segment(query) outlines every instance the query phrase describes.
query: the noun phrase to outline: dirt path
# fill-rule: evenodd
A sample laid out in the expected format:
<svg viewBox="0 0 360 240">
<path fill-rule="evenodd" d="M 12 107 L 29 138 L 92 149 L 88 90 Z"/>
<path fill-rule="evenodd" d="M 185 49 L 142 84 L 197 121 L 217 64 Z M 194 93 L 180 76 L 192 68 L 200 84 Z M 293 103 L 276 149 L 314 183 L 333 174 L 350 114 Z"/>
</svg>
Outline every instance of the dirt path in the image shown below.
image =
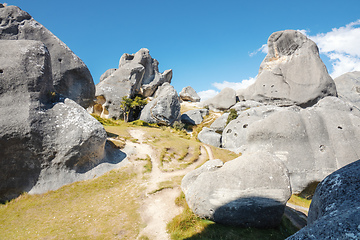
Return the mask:
<svg viewBox="0 0 360 240">
<path fill-rule="evenodd" d="M 160 168 L 160 161 L 153 149 L 150 145 L 144 143 L 145 139 L 143 131 L 138 129 L 131 129 L 130 133 L 132 137 L 138 139 L 138 143 L 131 143 L 132 147 L 136 149 L 136 156 L 144 156 L 149 155 L 152 163 L 152 171 L 147 174 L 146 178 L 141 180 L 146 189 L 145 199 L 143 200 L 140 212 L 143 222 L 147 225 L 140 231 L 139 238 L 146 235 L 149 239 L 162 240 L 170 239 L 170 237 L 166 230 L 167 223 L 182 212 L 182 208 L 181 208 L 175 204 L 175 199 L 179 196 L 181 191 L 180 187 L 169 188 L 153 193 L 159 189 L 159 183 L 163 182 L 170 181 L 175 177 L 182 176 L 191 171 L 208 159 L 206 152 L 209 151 L 209 156 L 212 155 L 211 149 L 206 146 L 202 147 L 200 157 L 198 161 L 184 169 L 170 172 L 163 172 Z"/>
</svg>

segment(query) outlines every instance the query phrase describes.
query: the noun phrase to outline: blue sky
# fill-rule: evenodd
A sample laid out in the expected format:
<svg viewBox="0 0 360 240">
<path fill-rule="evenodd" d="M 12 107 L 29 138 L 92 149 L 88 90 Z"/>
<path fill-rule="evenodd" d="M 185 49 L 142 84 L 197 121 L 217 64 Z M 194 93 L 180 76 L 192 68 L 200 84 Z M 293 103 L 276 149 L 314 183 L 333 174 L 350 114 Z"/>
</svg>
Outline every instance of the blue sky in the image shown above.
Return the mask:
<svg viewBox="0 0 360 240">
<path fill-rule="evenodd" d="M 152 57 L 159 61 L 159 70 L 173 69 L 172 85 L 180 92 L 182 88 L 190 85 L 198 92 L 211 91 L 206 92 L 208 97 L 226 86 L 242 87 L 238 84 L 243 80 L 255 78 L 261 62 L 266 54 L 263 47 L 272 32 L 288 29 L 301 30 L 318 43 L 321 51 L 321 56 L 330 73 L 337 75 L 345 71 L 360 70 L 360 0 L 332 1 L 307 0 L 301 1 L 228 1 L 165 0 L 93 1 L 66 0 L 60 1 L 38 0 L 8 0 L 7 5 L 15 5 L 26 11 L 68 45 L 86 64 L 92 73 L 95 84 L 99 82 L 100 75 L 108 69 L 117 67 L 122 53 L 134 53 L 141 48 L 148 48 Z"/>
</svg>

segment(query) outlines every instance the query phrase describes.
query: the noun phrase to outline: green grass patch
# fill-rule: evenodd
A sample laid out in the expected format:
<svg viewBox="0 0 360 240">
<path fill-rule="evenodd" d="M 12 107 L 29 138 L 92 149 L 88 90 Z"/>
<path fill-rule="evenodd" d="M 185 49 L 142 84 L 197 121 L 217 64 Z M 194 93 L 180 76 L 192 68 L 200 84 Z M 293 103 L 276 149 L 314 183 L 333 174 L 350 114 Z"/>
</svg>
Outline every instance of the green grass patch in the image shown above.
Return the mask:
<svg viewBox="0 0 360 240">
<path fill-rule="evenodd" d="M 209 145 L 213 153 L 215 159 L 219 159 L 223 161 L 224 163 L 228 161 L 232 160 L 242 155 L 241 154 L 237 154 L 229 150 L 221 148 L 219 148 L 212 146 Z"/>
<path fill-rule="evenodd" d="M 281 225 L 277 228 L 271 229 L 244 228 L 221 225 L 209 220 L 199 218 L 191 211 L 186 202 L 183 192 L 176 200 L 177 205 L 184 207 L 183 213 L 177 216 L 167 225 L 167 229 L 171 236 L 171 239 L 178 240 L 186 239 L 191 240 L 201 239 L 214 240 L 250 240 L 269 239 L 282 240 L 290 236 L 296 232 L 290 222 L 284 216 Z"/>
<path fill-rule="evenodd" d="M 63 187 L 55 191 L 51 191 L 44 194 L 34 195 L 24 194 L 6 204 L 0 206 L 0 239 L 120 239 L 136 239 L 140 230 L 141 219 L 138 212 L 140 195 L 143 190 L 136 181 L 137 174 L 127 167 L 120 170 L 114 170 L 96 179 L 74 183 Z"/>
<path fill-rule="evenodd" d="M 151 159 L 149 155 L 146 155 L 146 158 L 138 158 L 134 160 L 139 161 L 146 161 L 146 164 L 144 165 L 145 171 L 144 169 L 143 173 L 148 173 L 152 171 L 152 164 Z"/>
<path fill-rule="evenodd" d="M 309 208 L 312 200 L 310 199 L 303 198 L 295 194 L 293 194 L 289 200 L 288 203 L 289 203 L 303 207 L 308 208 Z"/>
</svg>

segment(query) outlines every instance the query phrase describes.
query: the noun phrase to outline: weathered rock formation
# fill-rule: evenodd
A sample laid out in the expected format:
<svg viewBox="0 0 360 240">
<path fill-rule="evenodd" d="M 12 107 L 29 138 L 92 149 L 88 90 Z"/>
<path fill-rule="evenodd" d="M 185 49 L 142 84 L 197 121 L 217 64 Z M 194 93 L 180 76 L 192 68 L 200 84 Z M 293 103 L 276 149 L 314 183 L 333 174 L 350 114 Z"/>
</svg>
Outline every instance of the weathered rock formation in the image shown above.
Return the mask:
<svg viewBox="0 0 360 240">
<path fill-rule="evenodd" d="M 77 180 L 80 175 L 87 172 L 94 167 L 105 161 L 112 162 L 114 156 L 105 152 L 105 147 L 111 148 L 106 143 L 106 132 L 99 122 L 92 117 L 80 106 L 73 101 L 58 94 L 53 86 L 50 55 L 45 45 L 39 41 L 19 40 L 0 40 L 0 106 L 2 113 L 0 120 L 0 201 L 8 200 L 17 196 L 21 193 L 36 188 L 36 192 L 43 192 Z M 63 178 L 58 175 L 61 171 Z M 68 178 L 69 174 L 73 177 Z"/>
<path fill-rule="evenodd" d="M 179 98 L 177 93 L 173 86 L 168 83 L 164 83 L 161 87 L 159 87 L 154 96 L 154 99 L 146 105 L 142 111 L 139 119 L 149 123 L 155 123 L 163 125 L 170 125 L 179 118 L 180 114 L 180 107 L 181 109 Z"/>
<path fill-rule="evenodd" d="M 222 133 L 222 132 L 225 128 L 227 124 L 228 116 L 229 118 L 229 113 L 224 113 L 223 115 L 218 118 L 210 125 L 210 129 L 214 130 L 214 131 Z"/>
<path fill-rule="evenodd" d="M 198 139 L 203 143 L 211 145 L 217 147 L 219 147 L 223 146 L 221 145 L 222 139 L 221 141 L 222 135 L 218 133 L 214 130 L 210 128 L 204 127 L 200 133 L 198 135 Z"/>
<path fill-rule="evenodd" d="M 96 103 L 93 107 L 93 112 L 98 114 L 104 118 L 113 118 L 118 119 L 122 117 L 123 112 L 120 106 L 123 97 L 127 97 L 131 98 L 137 94 L 147 97 L 153 96 L 156 90 L 165 82 L 170 83 L 172 78 L 172 70 L 167 70 L 162 73 L 159 72 L 158 67 L 158 61 L 150 56 L 148 49 L 143 48 L 134 54 L 123 54 L 120 60 L 118 69 L 109 69 L 102 75 L 100 83 L 96 85 Z"/>
<path fill-rule="evenodd" d="M 221 92 L 214 97 L 205 101 L 200 104 L 203 106 L 208 106 L 210 110 L 214 110 L 216 111 L 223 110 L 227 110 L 231 107 L 236 104 L 236 91 L 230 88 L 224 88 Z"/>
<path fill-rule="evenodd" d="M 355 105 L 356 107 L 360 109 L 360 71 L 356 71 L 354 72 L 350 72 L 342 75 L 334 79 L 336 86 L 339 98 L 343 99 L 343 100 Z"/>
<path fill-rule="evenodd" d="M 288 238 L 289 240 L 318 239 L 360 239 L 360 207 L 360 195 L 359 191 L 360 187 L 360 161 L 357 161 L 342 168 L 325 178 L 318 186 L 313 197 L 308 216 L 308 226 L 302 229 L 294 235 Z"/>
<path fill-rule="evenodd" d="M 358 148 L 360 141 L 360 116 L 359 111 L 338 98 L 334 97 L 326 97 L 310 108 L 302 109 L 297 107 L 283 108 L 272 106 L 264 106 L 250 109 L 241 113 L 236 120 L 231 121 L 223 132 L 222 139 L 223 146 L 227 148 L 238 148 L 242 152 L 253 152 L 262 149 L 274 154 L 283 160 L 289 170 L 292 188 L 294 193 L 298 193 L 305 189 L 308 185 L 314 182 L 319 182 L 326 176 L 332 172 L 360 158 L 360 149 Z"/>
<path fill-rule="evenodd" d="M 183 88 L 181 92 L 179 94 L 181 100 L 185 101 L 196 102 L 200 102 L 200 98 L 196 92 L 191 86 L 186 86 L 188 87 Z"/>
<path fill-rule="evenodd" d="M 182 114 L 180 119 L 182 123 L 190 124 L 192 125 L 196 125 L 200 124 L 203 120 L 205 116 L 209 114 L 209 110 L 207 109 L 197 109 L 193 110 L 190 110 Z"/>
<path fill-rule="evenodd" d="M 91 104 L 95 95 L 95 88 L 92 77 L 88 69 L 81 59 L 74 54 L 66 45 L 41 24 L 36 21 L 26 12 L 15 6 L 6 6 L 0 5 L 0 17 L 1 21 L 0 26 L 0 39 L 5 40 L 37 40 L 43 42 L 49 50 L 51 59 L 53 84 L 56 91 L 64 96 L 73 100 L 85 108 Z"/>
<path fill-rule="evenodd" d="M 244 227 L 258 227 L 263 228 L 279 226 L 284 211 L 285 205 L 291 195 L 290 183 L 288 173 L 286 168 L 282 161 L 275 156 L 265 152 L 257 152 L 242 156 L 223 165 L 214 160 L 187 174 L 182 181 L 182 189 L 185 194 L 187 203 L 194 213 L 201 217 L 207 218 L 219 223 L 231 225 L 236 225 Z"/>
<path fill-rule="evenodd" d="M 267 55 L 261 64 L 257 78 L 254 84 L 248 87 L 242 94 L 246 100 L 254 100 L 260 102 L 282 106 L 297 105 L 305 107 L 313 105 L 320 99 L 326 96 L 336 96 L 336 90 L 335 83 L 329 75 L 325 66 L 319 56 L 318 49 L 315 43 L 300 32 L 292 30 L 286 30 L 284 31 L 276 32 L 271 35 L 268 40 L 268 48 L 269 50 Z"/>
</svg>

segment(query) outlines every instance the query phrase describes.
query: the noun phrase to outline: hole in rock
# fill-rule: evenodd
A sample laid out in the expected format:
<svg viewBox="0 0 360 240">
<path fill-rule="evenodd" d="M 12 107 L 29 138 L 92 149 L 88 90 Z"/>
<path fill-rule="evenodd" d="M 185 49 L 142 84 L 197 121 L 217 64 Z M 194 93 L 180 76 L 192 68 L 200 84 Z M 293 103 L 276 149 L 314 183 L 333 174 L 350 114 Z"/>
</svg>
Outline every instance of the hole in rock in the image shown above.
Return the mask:
<svg viewBox="0 0 360 240">
<path fill-rule="evenodd" d="M 248 126 L 248 124 L 244 124 L 243 127 L 243 128 L 247 128 Z"/>
<path fill-rule="evenodd" d="M 344 129 L 340 126 L 338 126 L 338 129 Z"/>
<path fill-rule="evenodd" d="M 58 60 L 61 64 L 62 60 L 61 57 L 60 59 L 59 57 Z"/>
<path fill-rule="evenodd" d="M 230 130 L 229 128 L 226 133 L 228 134 L 232 132 L 231 128 Z"/>
<path fill-rule="evenodd" d="M 319 150 L 322 152 L 326 151 L 325 150 L 325 146 L 324 145 L 320 145 Z"/>
<path fill-rule="evenodd" d="M 0 69 L 0 73 L 3 73 L 3 71 L 4 70 Z"/>
</svg>

